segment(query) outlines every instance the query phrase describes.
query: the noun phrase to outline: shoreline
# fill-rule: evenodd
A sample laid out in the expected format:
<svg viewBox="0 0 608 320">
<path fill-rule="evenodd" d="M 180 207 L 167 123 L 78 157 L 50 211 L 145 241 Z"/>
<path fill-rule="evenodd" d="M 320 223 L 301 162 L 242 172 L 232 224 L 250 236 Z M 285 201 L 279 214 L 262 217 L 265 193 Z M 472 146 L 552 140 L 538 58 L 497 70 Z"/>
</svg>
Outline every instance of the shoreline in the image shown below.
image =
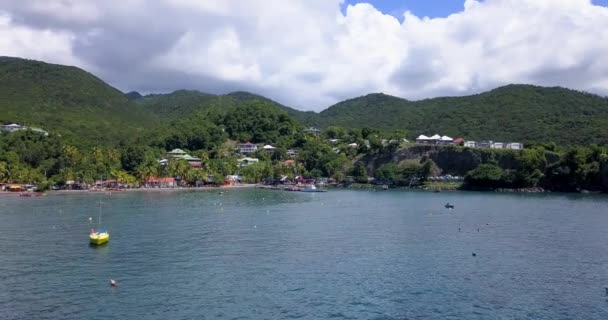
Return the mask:
<svg viewBox="0 0 608 320">
<path fill-rule="evenodd" d="M 48 190 L 40 193 L 48 195 L 53 194 L 97 194 L 112 193 L 135 192 L 166 192 L 189 191 L 205 191 L 216 190 L 239 189 L 254 188 L 260 185 L 258 184 L 243 184 L 239 185 L 223 186 L 201 187 L 196 187 L 156 188 L 135 188 L 116 190 Z M 11 195 L 18 196 L 23 193 L 29 193 L 33 194 L 38 192 L 31 192 L 27 191 L 20 192 L 0 191 L 0 196 L 4 195 L 9 196 Z"/>
</svg>

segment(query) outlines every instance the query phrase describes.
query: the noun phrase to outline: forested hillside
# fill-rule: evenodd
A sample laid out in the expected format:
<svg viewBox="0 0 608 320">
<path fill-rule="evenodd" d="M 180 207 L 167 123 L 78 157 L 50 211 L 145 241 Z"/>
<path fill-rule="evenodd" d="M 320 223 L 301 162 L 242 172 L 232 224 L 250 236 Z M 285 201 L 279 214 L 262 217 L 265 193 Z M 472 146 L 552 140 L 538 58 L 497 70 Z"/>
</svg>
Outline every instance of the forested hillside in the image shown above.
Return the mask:
<svg viewBox="0 0 608 320">
<path fill-rule="evenodd" d="M 157 123 L 156 116 L 133 103 L 121 92 L 89 73 L 78 68 L 16 58 L 0 57 L 0 123 L 15 122 L 41 128 L 52 133 L 61 134 L 65 139 L 79 143 L 84 142 L 91 144 L 112 144 L 127 136 L 141 132 L 146 128 L 155 127 Z"/>
<path fill-rule="evenodd" d="M 505 141 L 516 141 L 540 143 L 554 142 L 560 144 L 608 144 L 608 98 L 562 88 L 550 88 L 525 85 L 510 85 L 477 95 L 462 97 L 451 97 L 412 101 L 381 94 L 372 94 L 338 103 L 319 114 L 315 122 L 320 126 L 370 127 L 381 129 L 404 129 L 413 137 L 419 134 L 432 134 L 436 133 L 464 137 L 471 140 L 487 139 Z"/>
</svg>

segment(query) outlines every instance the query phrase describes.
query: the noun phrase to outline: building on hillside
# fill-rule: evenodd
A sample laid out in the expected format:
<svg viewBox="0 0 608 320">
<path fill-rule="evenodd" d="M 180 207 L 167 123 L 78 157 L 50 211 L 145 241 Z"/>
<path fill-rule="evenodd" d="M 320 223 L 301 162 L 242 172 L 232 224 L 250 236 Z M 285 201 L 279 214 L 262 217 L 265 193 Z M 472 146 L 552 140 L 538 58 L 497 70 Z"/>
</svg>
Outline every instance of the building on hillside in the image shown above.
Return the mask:
<svg viewBox="0 0 608 320">
<path fill-rule="evenodd" d="M 522 143 L 514 142 L 510 142 L 512 143 L 507 143 L 505 147 L 508 149 L 519 150 L 520 150 L 524 149 L 524 145 Z"/>
<path fill-rule="evenodd" d="M 22 130 L 30 130 L 33 132 L 41 134 L 48 136 L 48 132 L 39 128 L 23 126 L 13 123 L 11 124 L 0 125 L 0 130 L 10 132 L 14 132 Z"/>
<path fill-rule="evenodd" d="M 494 143 L 493 141 L 489 140 L 483 140 L 485 141 L 480 141 L 477 143 L 477 147 L 480 148 L 491 148 Z"/>
<path fill-rule="evenodd" d="M 504 147 L 504 143 L 502 142 L 494 142 L 491 146 L 491 148 L 496 149 L 503 149 Z"/>
<path fill-rule="evenodd" d="M 255 158 L 245 157 L 244 158 L 237 160 L 239 167 L 245 167 L 254 164 L 259 163 L 259 159 Z"/>
<path fill-rule="evenodd" d="M 328 139 L 328 142 L 334 144 L 338 143 L 340 140 L 341 139 Z"/>
<path fill-rule="evenodd" d="M 170 159 L 180 159 L 186 155 L 188 154 L 184 151 L 180 149 L 173 149 L 173 150 L 166 153 L 166 157 Z"/>
<path fill-rule="evenodd" d="M 454 138 L 453 144 L 458 145 L 460 145 L 464 143 L 466 141 L 462 138 L 456 138 L 455 140 Z"/>
<path fill-rule="evenodd" d="M 22 130 L 24 127 L 20 125 L 13 123 L 11 124 L 1 125 L 0 128 L 0 130 L 11 132 L 16 132 L 14 131 Z"/>
<path fill-rule="evenodd" d="M 475 148 L 477 147 L 477 142 L 475 141 L 465 141 L 464 143 L 464 147 Z"/>
<path fill-rule="evenodd" d="M 443 136 L 438 139 L 437 143 L 441 145 L 449 145 L 453 144 L 454 140 L 454 139 L 448 136 Z"/>
<path fill-rule="evenodd" d="M 297 156 L 297 151 L 294 149 L 291 149 L 287 150 L 286 154 L 290 157 L 293 157 Z"/>
<path fill-rule="evenodd" d="M 430 138 L 424 135 L 421 135 L 416 138 L 416 143 L 421 144 L 430 144 Z"/>
<path fill-rule="evenodd" d="M 317 135 L 315 134 L 320 134 L 321 132 L 321 130 L 317 128 L 313 127 L 309 127 L 309 128 L 302 130 L 306 133 L 313 134 Z"/>
<path fill-rule="evenodd" d="M 440 144 L 441 142 L 442 136 L 436 134 L 434 136 L 428 137 L 424 135 L 420 135 L 417 139 L 416 137 L 416 143 L 421 144 L 433 144 L 431 145 Z M 452 139 L 446 136 L 443 136 L 444 138 L 449 139 L 447 138 Z M 452 140 L 450 140 L 450 144 Z"/>
<path fill-rule="evenodd" d="M 358 146 L 358 144 L 356 143 L 352 143 L 347 145 L 352 148 L 357 148 Z"/>
<path fill-rule="evenodd" d="M 274 147 L 271 145 L 265 145 L 263 148 L 263 150 L 267 152 L 272 153 L 276 150 L 276 147 Z"/>
<path fill-rule="evenodd" d="M 239 151 L 241 154 L 245 154 L 254 153 L 258 151 L 258 146 L 250 142 L 246 142 L 239 145 Z"/>
<path fill-rule="evenodd" d="M 159 160 L 160 165 L 165 165 L 169 162 L 168 161 L 172 159 L 177 160 L 184 160 L 189 163 L 192 167 L 199 168 L 202 166 L 202 161 L 200 158 L 194 157 L 188 154 L 184 151 L 180 149 L 175 149 L 166 153 L 166 159 Z"/>
</svg>

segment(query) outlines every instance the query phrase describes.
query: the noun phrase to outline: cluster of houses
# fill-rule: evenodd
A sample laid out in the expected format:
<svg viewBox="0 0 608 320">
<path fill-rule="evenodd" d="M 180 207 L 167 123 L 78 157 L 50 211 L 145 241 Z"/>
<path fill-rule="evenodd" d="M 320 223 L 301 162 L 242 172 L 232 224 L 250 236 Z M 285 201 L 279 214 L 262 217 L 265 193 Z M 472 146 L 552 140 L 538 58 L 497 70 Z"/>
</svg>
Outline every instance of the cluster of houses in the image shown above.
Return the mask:
<svg viewBox="0 0 608 320">
<path fill-rule="evenodd" d="M 24 126 L 17 124 L 13 123 L 11 124 L 6 124 L 0 125 L 0 130 L 3 131 L 10 132 L 14 132 L 24 130 L 30 130 L 34 132 L 42 134 L 46 136 L 48 136 L 48 132 L 39 128 Z"/>
<path fill-rule="evenodd" d="M 462 145 L 471 148 L 484 148 L 501 149 L 505 149 L 522 150 L 524 147 L 523 143 L 515 142 L 506 143 L 502 142 L 495 142 L 490 140 L 480 141 L 466 141 L 462 138 L 458 138 L 454 139 L 448 136 L 441 136 L 437 134 L 429 137 L 421 135 L 416 139 L 416 143 L 420 144 L 437 145 L 453 145 L 451 144 Z"/>
</svg>

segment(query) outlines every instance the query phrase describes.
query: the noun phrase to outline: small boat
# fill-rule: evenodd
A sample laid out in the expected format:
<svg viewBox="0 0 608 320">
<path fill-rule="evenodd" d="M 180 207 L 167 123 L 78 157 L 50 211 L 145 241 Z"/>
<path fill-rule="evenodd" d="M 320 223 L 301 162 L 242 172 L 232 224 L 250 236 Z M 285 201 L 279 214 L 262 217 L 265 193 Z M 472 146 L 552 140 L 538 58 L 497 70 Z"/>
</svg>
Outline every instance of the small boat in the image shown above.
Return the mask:
<svg viewBox="0 0 608 320">
<path fill-rule="evenodd" d="M 94 230 L 96 229 L 91 229 L 91 232 L 89 237 L 90 239 L 90 243 L 93 245 L 100 245 L 104 244 L 108 242 L 110 236 L 108 232 L 102 229 Z"/>
<path fill-rule="evenodd" d="M 102 210 L 102 204 L 100 200 L 99 206 L 98 230 L 96 230 L 92 228 L 89 237 L 91 246 L 92 245 L 96 245 L 98 246 L 104 244 L 108 242 L 110 237 L 109 233 L 105 230 L 99 228 L 101 224 Z"/>
<path fill-rule="evenodd" d="M 313 184 L 309 184 L 311 185 L 307 185 L 299 191 L 306 192 L 326 192 L 326 190 L 317 189 L 315 185 Z"/>
<path fill-rule="evenodd" d="M 115 280 L 111 279 L 110 280 L 110 284 L 112 287 L 116 287 L 118 284 Z"/>
<path fill-rule="evenodd" d="M 448 202 L 445 206 L 446 209 L 454 209 L 454 205 L 449 203 Z"/>
</svg>

